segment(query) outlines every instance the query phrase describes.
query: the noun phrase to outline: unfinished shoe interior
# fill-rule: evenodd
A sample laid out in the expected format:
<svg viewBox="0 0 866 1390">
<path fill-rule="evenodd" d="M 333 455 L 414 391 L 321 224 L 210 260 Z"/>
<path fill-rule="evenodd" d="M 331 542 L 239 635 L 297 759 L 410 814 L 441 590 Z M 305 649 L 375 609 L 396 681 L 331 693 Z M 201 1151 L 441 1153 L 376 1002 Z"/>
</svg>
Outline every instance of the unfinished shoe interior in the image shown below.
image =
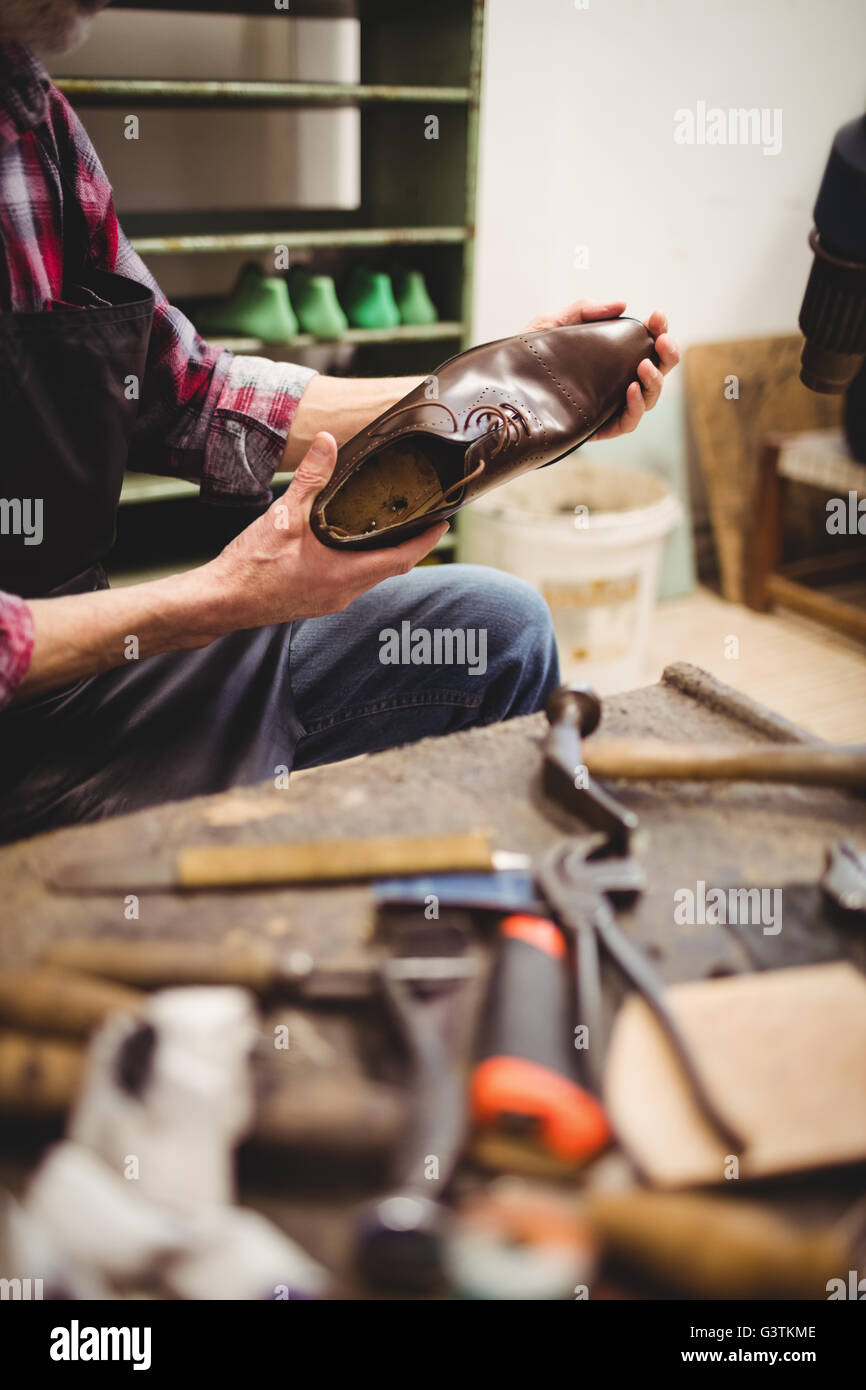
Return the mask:
<svg viewBox="0 0 866 1390">
<path fill-rule="evenodd" d="M 429 436 L 412 436 L 369 456 L 351 472 L 323 507 L 321 519 L 327 529 L 337 536 L 349 538 L 379 534 L 407 522 L 416 521 L 445 507 L 459 504 L 465 473 L 465 446 Z"/>
</svg>

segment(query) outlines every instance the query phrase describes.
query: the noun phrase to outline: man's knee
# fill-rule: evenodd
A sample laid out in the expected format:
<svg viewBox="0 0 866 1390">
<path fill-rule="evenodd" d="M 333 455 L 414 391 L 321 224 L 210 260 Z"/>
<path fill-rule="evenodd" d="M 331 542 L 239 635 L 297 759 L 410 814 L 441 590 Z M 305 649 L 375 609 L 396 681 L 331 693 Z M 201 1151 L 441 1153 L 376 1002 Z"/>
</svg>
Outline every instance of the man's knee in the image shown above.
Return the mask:
<svg viewBox="0 0 866 1390">
<path fill-rule="evenodd" d="M 465 596 L 466 609 L 476 625 L 486 627 L 489 641 L 502 650 L 525 648 L 551 649 L 555 644 L 553 625 L 549 607 L 540 593 L 527 582 L 508 573 L 485 566 L 460 565 L 454 567 L 457 591 Z"/>
<path fill-rule="evenodd" d="M 550 611 L 541 594 L 526 582 L 510 574 L 484 566 L 453 566 L 454 589 L 459 596 L 461 620 L 478 634 L 476 641 L 483 639 L 487 659 L 485 700 L 479 712 L 481 723 L 533 712 L 543 707 L 549 694 L 559 682 L 558 653 Z"/>
</svg>

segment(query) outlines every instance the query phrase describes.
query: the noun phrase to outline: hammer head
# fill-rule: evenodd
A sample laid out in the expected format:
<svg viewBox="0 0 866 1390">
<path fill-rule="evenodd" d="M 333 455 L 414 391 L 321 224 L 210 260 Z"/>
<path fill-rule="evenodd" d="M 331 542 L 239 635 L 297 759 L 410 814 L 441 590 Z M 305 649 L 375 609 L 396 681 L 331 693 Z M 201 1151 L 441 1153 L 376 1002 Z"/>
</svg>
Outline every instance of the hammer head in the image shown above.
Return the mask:
<svg viewBox="0 0 866 1390">
<path fill-rule="evenodd" d="M 594 690 L 584 685 L 561 685 L 549 698 L 546 709 L 550 729 L 545 745 L 541 787 L 547 797 L 607 836 L 607 852 L 622 855 L 628 854 L 630 838 L 638 823 L 636 815 L 619 803 L 590 777 L 582 759 L 581 740 L 597 728 L 601 718 L 601 700 Z"/>
<path fill-rule="evenodd" d="M 566 721 L 576 727 L 581 737 L 586 737 L 595 731 L 601 721 L 601 702 L 599 696 L 591 687 L 582 684 L 573 683 L 560 685 L 550 696 L 546 705 L 546 715 L 549 723 L 553 726 Z"/>
</svg>

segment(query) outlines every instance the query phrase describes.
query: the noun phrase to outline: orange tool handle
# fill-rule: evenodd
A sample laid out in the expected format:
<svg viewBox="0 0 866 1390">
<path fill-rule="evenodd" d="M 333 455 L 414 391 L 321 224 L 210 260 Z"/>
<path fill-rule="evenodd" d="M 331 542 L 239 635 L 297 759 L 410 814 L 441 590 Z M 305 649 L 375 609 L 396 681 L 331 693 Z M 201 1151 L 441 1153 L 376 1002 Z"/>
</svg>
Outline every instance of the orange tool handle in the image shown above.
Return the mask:
<svg viewBox="0 0 866 1390">
<path fill-rule="evenodd" d="M 581 1163 L 600 1151 L 610 1141 L 610 1127 L 601 1103 L 580 1085 L 575 1076 L 574 1009 L 566 943 L 557 925 L 545 919 L 521 914 L 505 918 L 500 924 L 498 949 L 481 1026 L 479 1050 L 470 1092 L 473 1117 L 478 1128 L 525 1140 L 546 1150 L 554 1159 L 567 1163 Z"/>
</svg>

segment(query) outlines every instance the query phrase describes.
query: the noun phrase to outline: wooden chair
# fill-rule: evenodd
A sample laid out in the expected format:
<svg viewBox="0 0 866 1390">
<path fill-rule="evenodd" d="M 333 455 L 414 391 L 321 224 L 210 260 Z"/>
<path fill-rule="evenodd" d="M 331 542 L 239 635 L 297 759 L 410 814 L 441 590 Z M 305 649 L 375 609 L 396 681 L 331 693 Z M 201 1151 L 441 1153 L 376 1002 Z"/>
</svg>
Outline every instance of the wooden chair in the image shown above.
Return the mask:
<svg viewBox="0 0 866 1390">
<path fill-rule="evenodd" d="M 744 557 L 744 600 L 751 609 L 764 612 L 776 602 L 857 639 L 866 641 L 866 607 L 821 591 L 820 585 L 855 578 L 866 580 L 866 542 L 857 531 L 833 553 L 807 557 L 781 568 L 783 479 L 787 478 L 841 498 L 845 508 L 852 493 L 855 499 L 854 526 L 857 522 L 856 500 L 866 496 L 866 466 L 852 459 L 841 428 L 769 434 L 765 437 L 759 454 L 755 506 Z M 866 534 L 866 511 L 862 530 Z"/>
<path fill-rule="evenodd" d="M 799 362 L 803 339 L 799 334 L 691 345 L 684 355 L 687 410 L 705 484 L 724 598 L 744 602 L 751 559 L 747 556 L 756 512 L 756 492 L 763 476 L 762 445 L 769 435 L 836 427 L 841 423 L 842 398 L 814 394 L 799 382 Z"/>
</svg>

